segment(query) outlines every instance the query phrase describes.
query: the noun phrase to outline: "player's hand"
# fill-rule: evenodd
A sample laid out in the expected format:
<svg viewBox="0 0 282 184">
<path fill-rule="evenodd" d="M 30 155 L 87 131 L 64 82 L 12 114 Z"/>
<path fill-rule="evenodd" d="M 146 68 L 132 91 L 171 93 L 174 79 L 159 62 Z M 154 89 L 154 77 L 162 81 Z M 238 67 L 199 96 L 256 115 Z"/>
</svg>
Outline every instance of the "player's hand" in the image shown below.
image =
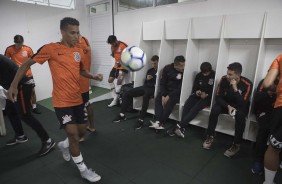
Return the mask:
<svg viewBox="0 0 282 184">
<path fill-rule="evenodd" d="M 147 80 L 150 80 L 154 77 L 152 75 L 147 75 Z"/>
<path fill-rule="evenodd" d="M 168 94 L 167 96 L 163 97 L 165 96 L 162 96 L 162 106 L 164 107 L 169 99 L 169 98 Z"/>
<path fill-rule="evenodd" d="M 233 107 L 229 105 L 227 106 L 228 108 L 228 112 L 230 116 L 235 109 L 235 111 L 237 110 Z"/>
<path fill-rule="evenodd" d="M 98 81 L 102 81 L 103 79 L 103 75 L 102 74 L 98 74 L 95 76 L 93 76 L 93 79 Z"/>
<path fill-rule="evenodd" d="M 231 84 L 235 92 L 238 90 L 237 85 L 237 81 L 235 79 L 231 79 L 230 84 L 230 86 Z"/>
<path fill-rule="evenodd" d="M 202 91 L 200 95 L 201 99 L 205 99 L 208 95 L 207 93 L 203 92 Z"/>
<path fill-rule="evenodd" d="M 200 96 L 201 95 L 201 91 L 199 90 L 197 90 L 196 93 L 197 96 Z"/>
<path fill-rule="evenodd" d="M 16 88 L 10 87 L 8 91 L 7 98 L 13 102 L 16 102 L 17 101 L 18 89 Z"/>
</svg>

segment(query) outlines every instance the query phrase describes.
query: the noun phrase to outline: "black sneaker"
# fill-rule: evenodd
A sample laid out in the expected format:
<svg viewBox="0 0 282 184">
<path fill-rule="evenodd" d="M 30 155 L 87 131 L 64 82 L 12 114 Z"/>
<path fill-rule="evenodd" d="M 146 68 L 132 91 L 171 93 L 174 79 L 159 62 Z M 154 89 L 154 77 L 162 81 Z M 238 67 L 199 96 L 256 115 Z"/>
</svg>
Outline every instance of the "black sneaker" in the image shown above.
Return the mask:
<svg viewBox="0 0 282 184">
<path fill-rule="evenodd" d="M 179 137 L 183 138 L 186 136 L 184 135 L 185 129 L 183 128 L 176 128 L 174 131 L 175 134 Z"/>
<path fill-rule="evenodd" d="M 41 114 L 41 111 L 37 108 L 35 108 L 31 111 L 36 114 Z"/>
<path fill-rule="evenodd" d="M 44 142 L 43 144 L 42 142 L 42 147 L 38 153 L 38 156 L 43 156 L 49 153 L 51 149 L 55 146 L 56 143 L 55 143 L 52 139 L 50 143 Z"/>
<path fill-rule="evenodd" d="M 143 127 L 144 123 L 145 122 L 141 119 L 138 119 L 137 123 L 135 127 L 136 130 L 141 129 Z"/>
<path fill-rule="evenodd" d="M 5 144 L 8 146 L 15 145 L 16 144 L 23 143 L 28 141 L 28 138 L 25 136 L 21 137 L 23 138 L 17 137 L 16 137 L 10 140 Z"/>
<path fill-rule="evenodd" d="M 116 123 L 126 120 L 126 116 L 124 115 L 125 116 L 121 116 L 120 114 L 112 121 L 115 123 Z"/>
<path fill-rule="evenodd" d="M 174 130 L 176 129 L 170 129 L 168 130 L 167 131 L 167 135 L 172 136 L 170 137 L 175 136 Z"/>
</svg>

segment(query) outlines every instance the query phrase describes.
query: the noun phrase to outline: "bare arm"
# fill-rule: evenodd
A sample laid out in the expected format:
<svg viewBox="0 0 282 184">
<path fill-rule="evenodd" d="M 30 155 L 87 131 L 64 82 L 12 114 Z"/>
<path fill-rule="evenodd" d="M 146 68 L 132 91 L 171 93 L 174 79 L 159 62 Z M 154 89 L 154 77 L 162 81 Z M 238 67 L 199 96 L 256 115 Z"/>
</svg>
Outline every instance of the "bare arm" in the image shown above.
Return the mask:
<svg viewBox="0 0 282 184">
<path fill-rule="evenodd" d="M 15 102 L 17 100 L 17 96 L 18 92 L 17 88 L 20 81 L 25 75 L 27 71 L 28 71 L 31 66 L 31 65 L 35 64 L 35 61 L 31 59 L 29 59 L 20 66 L 15 76 L 13 81 L 12 82 L 8 91 L 8 97 L 11 101 Z"/>
<path fill-rule="evenodd" d="M 103 75 L 102 74 L 98 74 L 94 76 L 92 74 L 85 70 L 80 70 L 80 74 L 83 76 L 87 78 L 96 80 L 101 81 L 103 80 Z"/>
<path fill-rule="evenodd" d="M 269 70 L 263 82 L 263 88 L 266 88 L 264 89 L 271 87 L 273 84 L 275 80 L 279 74 L 279 70 L 277 69 L 272 68 L 272 69 Z"/>
</svg>

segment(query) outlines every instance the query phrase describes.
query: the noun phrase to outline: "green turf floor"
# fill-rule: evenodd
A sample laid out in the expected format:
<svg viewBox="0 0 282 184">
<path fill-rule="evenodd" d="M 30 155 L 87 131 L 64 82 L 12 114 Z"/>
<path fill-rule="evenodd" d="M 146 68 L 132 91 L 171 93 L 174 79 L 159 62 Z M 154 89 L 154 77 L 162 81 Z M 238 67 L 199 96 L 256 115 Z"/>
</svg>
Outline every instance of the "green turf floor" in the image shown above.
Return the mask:
<svg viewBox="0 0 282 184">
<path fill-rule="evenodd" d="M 91 88 L 92 93 L 90 95 L 90 99 L 94 99 L 92 98 L 97 97 L 107 93 L 111 91 L 109 89 L 93 86 Z M 37 102 L 39 104 L 53 111 L 54 111 L 53 105 L 52 98 L 48 98 Z"/>
<path fill-rule="evenodd" d="M 210 150 L 206 150 L 202 149 L 202 145 L 205 129 L 192 126 L 185 132 L 185 138 L 171 137 L 166 136 L 164 132 L 156 133 L 147 126 L 137 131 L 133 129 L 139 113 L 127 113 L 128 120 L 118 123 L 112 123 L 112 119 L 117 115 L 120 109 L 118 107 L 108 108 L 107 104 L 111 101 L 109 100 L 93 103 L 96 133 L 88 133 L 85 142 L 80 143 L 80 147 L 86 164 L 102 176 L 102 180 L 98 184 L 262 184 L 263 176 L 253 175 L 251 172 L 253 148 L 254 144 L 248 141 L 243 142 L 240 153 L 232 159 L 228 158 L 223 155 L 224 151 L 229 147 L 233 137 L 218 133 L 214 147 Z M 35 156 L 41 145 L 40 140 L 34 132 L 24 124 L 25 133 L 28 137 L 29 141 L 25 143 L 13 146 L 5 146 L 6 141 L 13 137 L 13 132 L 6 116 L 7 136 L 0 138 L 0 184 L 76 184 L 89 183 L 81 178 L 75 165 L 72 161 L 68 162 L 64 161 L 59 150 L 56 149 L 44 157 L 39 158 Z M 56 141 L 60 141 L 65 138 L 65 134 L 63 130 L 59 130 L 57 120 L 54 112 L 46 108 L 38 105 L 42 112 L 40 115 L 35 115 L 42 123 L 51 137 Z M 280 169 L 276 178 L 276 184 L 282 184 L 282 173 Z M 145 120 L 146 125 L 153 115 L 148 115 Z M 172 126 L 175 121 L 170 121 L 166 126 Z"/>
</svg>

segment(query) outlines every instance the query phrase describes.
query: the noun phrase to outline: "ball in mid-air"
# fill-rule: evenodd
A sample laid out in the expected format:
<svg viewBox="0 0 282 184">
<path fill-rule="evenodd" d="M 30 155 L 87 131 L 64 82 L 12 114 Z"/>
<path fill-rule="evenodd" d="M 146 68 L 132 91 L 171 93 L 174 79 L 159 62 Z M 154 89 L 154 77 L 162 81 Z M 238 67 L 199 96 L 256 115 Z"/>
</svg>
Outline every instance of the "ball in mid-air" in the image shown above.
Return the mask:
<svg viewBox="0 0 282 184">
<path fill-rule="evenodd" d="M 136 71 L 140 70 L 145 66 L 146 62 L 146 55 L 140 48 L 135 46 L 130 46 L 132 47 L 127 47 L 122 51 L 121 56 L 121 64 L 128 70 L 132 71 Z"/>
</svg>

